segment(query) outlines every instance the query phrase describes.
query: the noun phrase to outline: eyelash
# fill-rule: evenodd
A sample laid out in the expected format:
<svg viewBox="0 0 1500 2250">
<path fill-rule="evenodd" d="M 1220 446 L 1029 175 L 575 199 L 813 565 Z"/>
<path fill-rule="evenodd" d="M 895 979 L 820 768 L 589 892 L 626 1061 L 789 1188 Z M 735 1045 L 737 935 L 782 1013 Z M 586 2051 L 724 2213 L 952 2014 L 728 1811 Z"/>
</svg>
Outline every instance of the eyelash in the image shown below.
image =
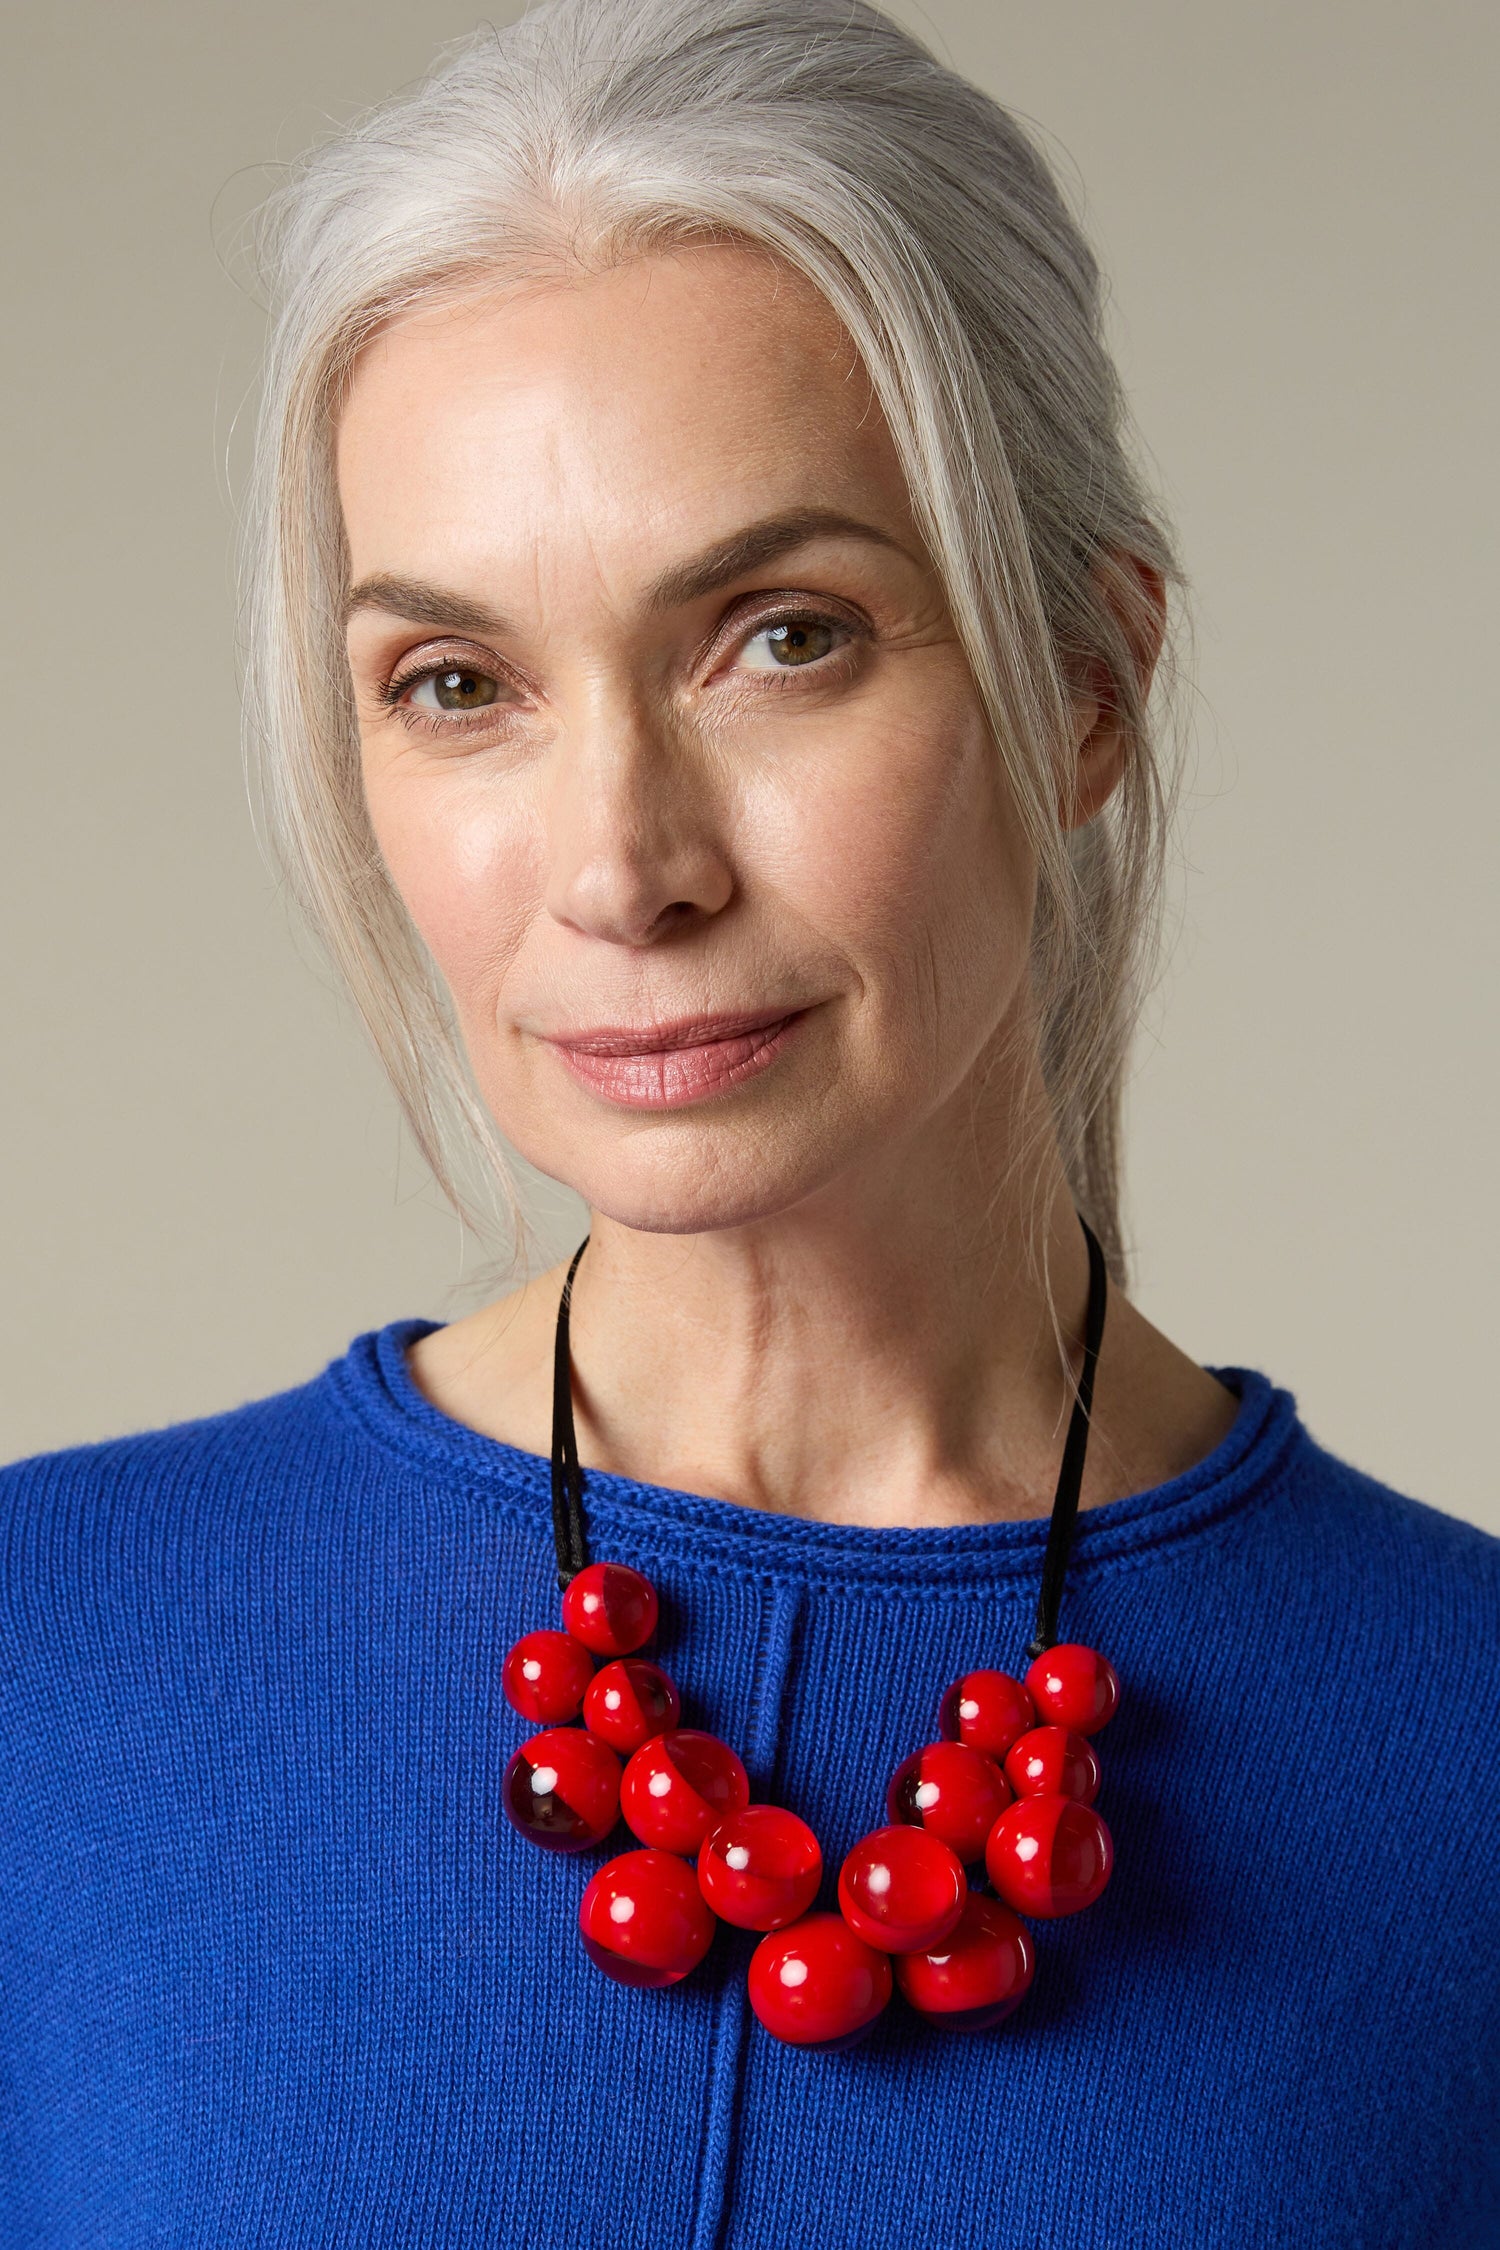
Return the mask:
<svg viewBox="0 0 1500 2250">
<path fill-rule="evenodd" d="M 402 700 L 412 689 L 447 672 L 468 670 L 504 685 L 506 675 L 498 668 L 493 675 L 457 656 L 430 660 L 415 669 L 396 675 L 377 689 L 378 700 L 411 729 L 435 735 L 463 734 L 495 722 L 504 706 L 486 705 L 471 713 L 438 714 L 419 710 Z M 746 632 L 738 645 L 741 650 L 763 633 L 784 625 L 825 625 L 843 637 L 833 649 L 808 665 L 761 671 L 755 676 L 761 685 L 753 692 L 785 693 L 799 673 L 812 673 L 825 678 L 846 658 L 857 642 L 871 638 L 869 628 L 838 612 L 803 608 L 772 612 L 762 617 Z"/>
</svg>

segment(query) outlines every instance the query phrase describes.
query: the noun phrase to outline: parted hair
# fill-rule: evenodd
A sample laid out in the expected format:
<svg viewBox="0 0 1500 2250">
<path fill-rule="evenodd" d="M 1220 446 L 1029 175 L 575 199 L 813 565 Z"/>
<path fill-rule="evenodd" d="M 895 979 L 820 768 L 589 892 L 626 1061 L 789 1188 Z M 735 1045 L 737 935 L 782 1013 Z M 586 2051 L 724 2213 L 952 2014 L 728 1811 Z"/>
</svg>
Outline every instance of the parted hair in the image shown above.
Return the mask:
<svg viewBox="0 0 1500 2250">
<path fill-rule="evenodd" d="M 483 1229 L 505 1211 L 524 1234 L 507 1149 L 476 1091 L 444 986 L 385 869 L 367 817 L 342 619 L 349 567 L 333 467 L 339 406 L 361 347 L 403 310 L 481 285 L 592 270 L 692 241 L 746 241 L 793 266 L 824 295 L 860 354 L 887 422 L 1038 867 L 1031 969 L 1034 1034 L 1068 1182 L 1117 1279 L 1126 1278 L 1121 1215 L 1121 1101 L 1129 1048 L 1157 955 L 1176 762 L 1160 699 L 1171 652 L 1148 705 L 1139 657 L 1152 640 L 1151 576 L 1180 587 L 1169 531 L 1133 460 L 1126 406 L 1103 332 L 1099 267 L 1045 157 L 1014 117 L 865 0 L 543 0 L 510 26 L 484 29 L 442 51 L 423 82 L 369 111 L 292 167 L 261 211 L 256 249 L 271 316 L 244 530 L 247 737 L 274 854 L 362 1014 L 428 1165 L 456 1207 Z M 1080 675 L 1104 682 L 1125 737 L 1124 775 L 1101 812 L 1070 828 L 1057 810 L 1074 768 L 1067 692 Z"/>
</svg>

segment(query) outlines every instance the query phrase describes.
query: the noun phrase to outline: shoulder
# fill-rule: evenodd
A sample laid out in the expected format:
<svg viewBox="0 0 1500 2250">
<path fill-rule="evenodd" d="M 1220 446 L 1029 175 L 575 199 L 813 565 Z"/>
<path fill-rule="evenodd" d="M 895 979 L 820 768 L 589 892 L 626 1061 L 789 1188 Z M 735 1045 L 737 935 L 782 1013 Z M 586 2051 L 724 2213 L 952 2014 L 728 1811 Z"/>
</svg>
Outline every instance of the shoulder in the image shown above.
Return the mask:
<svg viewBox="0 0 1500 2250">
<path fill-rule="evenodd" d="M 292 1387 L 214 1413 L 116 1437 L 34 1454 L 0 1465 L 0 1539 L 13 1557 L 18 1535 L 71 1516 L 102 1526 L 121 1509 L 188 1510 L 194 1505 L 211 1506 L 217 1494 L 244 1494 L 306 1475 L 309 1468 L 328 1462 L 352 1439 L 347 1418 L 339 1413 L 333 1375 L 337 1360 L 314 1377 Z"/>
<path fill-rule="evenodd" d="M 1360 1647 L 1370 1665 L 1427 1693 L 1443 1678 L 1442 1698 L 1500 1696 L 1500 1537 L 1434 1504 L 1383 1481 L 1320 1444 L 1300 1424 L 1286 1461 L 1279 1506 L 1273 1509 L 1266 1568 L 1280 1580 L 1280 1605 L 1309 1619 L 1321 1613 L 1331 1644 Z"/>
<path fill-rule="evenodd" d="M 258 1614 L 261 1603 L 316 1598 L 354 1569 L 370 1523 L 398 1521 L 404 1466 L 351 1404 L 349 1364 L 377 1341 L 373 1331 L 304 1382 L 217 1412 L 94 1442 L 30 1455 L 0 1467 L 0 1693 L 27 1696 L 38 1709 L 72 1708 L 78 1681 L 118 1680 L 122 1667 L 152 1678 L 190 1646 L 216 1644 L 231 1627 L 226 1618 Z"/>
<path fill-rule="evenodd" d="M 1320 1443 L 1303 1427 L 1291 1456 L 1289 1487 L 1309 1510 L 1318 1534 L 1330 1539 L 1354 1538 L 1355 1550 L 1367 1568 L 1378 1571 L 1381 1566 L 1430 1569 L 1440 1574 L 1456 1570 L 1493 1589 L 1500 1580 L 1500 1537 L 1443 1507 L 1434 1498 L 1417 1496 L 1378 1478 Z"/>
</svg>

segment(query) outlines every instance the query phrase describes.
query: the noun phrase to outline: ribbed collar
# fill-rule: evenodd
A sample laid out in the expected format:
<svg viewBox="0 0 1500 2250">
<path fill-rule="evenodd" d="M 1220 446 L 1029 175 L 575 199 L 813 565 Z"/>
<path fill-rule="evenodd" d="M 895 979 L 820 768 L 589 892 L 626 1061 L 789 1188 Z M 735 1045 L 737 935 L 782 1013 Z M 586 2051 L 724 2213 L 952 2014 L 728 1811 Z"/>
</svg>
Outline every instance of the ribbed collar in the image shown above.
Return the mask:
<svg viewBox="0 0 1500 2250">
<path fill-rule="evenodd" d="M 961 1526 L 878 1528 L 811 1521 L 586 1468 L 585 1507 L 593 1541 L 618 1551 L 777 1575 L 927 1588 L 1030 1576 L 1038 1570 L 1048 1534 L 1046 1518 Z M 1280 1489 L 1294 1448 L 1311 1443 L 1292 1394 L 1252 1368 L 1210 1367 L 1240 1400 L 1235 1420 L 1221 1442 L 1192 1468 L 1160 1485 L 1081 1512 L 1075 1530 L 1070 1576 L 1125 1554 L 1192 1537 Z M 442 1323 L 408 1317 L 359 1335 L 319 1379 L 337 1403 L 385 1446 L 474 1496 L 519 1509 L 550 1528 L 550 1461 L 465 1426 L 433 1406 L 418 1389 L 406 1361 L 408 1347 Z"/>
</svg>

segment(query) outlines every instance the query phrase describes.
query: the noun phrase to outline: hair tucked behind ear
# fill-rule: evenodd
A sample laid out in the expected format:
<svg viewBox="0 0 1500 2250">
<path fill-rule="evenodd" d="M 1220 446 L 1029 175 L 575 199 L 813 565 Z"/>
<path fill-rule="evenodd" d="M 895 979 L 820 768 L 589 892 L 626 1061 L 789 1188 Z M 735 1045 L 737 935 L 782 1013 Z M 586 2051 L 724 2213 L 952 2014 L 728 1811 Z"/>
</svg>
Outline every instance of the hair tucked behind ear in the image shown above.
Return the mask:
<svg viewBox="0 0 1500 2250">
<path fill-rule="evenodd" d="M 1044 161 L 1015 120 L 864 0 L 546 0 L 506 30 L 487 29 L 447 51 L 419 89 L 382 105 L 300 163 L 266 207 L 260 241 L 273 314 L 247 523 L 248 722 L 263 762 L 266 813 L 282 864 L 354 995 L 434 1175 L 476 1224 L 497 1189 L 521 1231 L 505 1150 L 471 1080 L 440 980 L 386 874 L 367 821 L 339 611 L 348 571 L 333 475 L 333 435 L 342 388 L 361 345 L 392 314 L 478 281 L 594 268 L 684 240 L 741 239 L 760 245 L 810 278 L 844 322 L 880 398 L 1039 867 L 1032 986 L 1044 1073 L 1069 1183 L 1121 1280 L 1120 1107 L 1127 1052 L 1156 948 L 1164 848 L 1176 777 L 1153 743 L 1138 658 L 1153 636 L 1149 574 L 1177 583 L 1170 541 L 1127 456 L 1120 385 L 1102 339 L 1098 268 Z M 1057 811 L 1071 770 L 1067 682 L 1104 679 L 1124 732 L 1124 774 L 1103 812 L 1069 831 Z"/>
</svg>

